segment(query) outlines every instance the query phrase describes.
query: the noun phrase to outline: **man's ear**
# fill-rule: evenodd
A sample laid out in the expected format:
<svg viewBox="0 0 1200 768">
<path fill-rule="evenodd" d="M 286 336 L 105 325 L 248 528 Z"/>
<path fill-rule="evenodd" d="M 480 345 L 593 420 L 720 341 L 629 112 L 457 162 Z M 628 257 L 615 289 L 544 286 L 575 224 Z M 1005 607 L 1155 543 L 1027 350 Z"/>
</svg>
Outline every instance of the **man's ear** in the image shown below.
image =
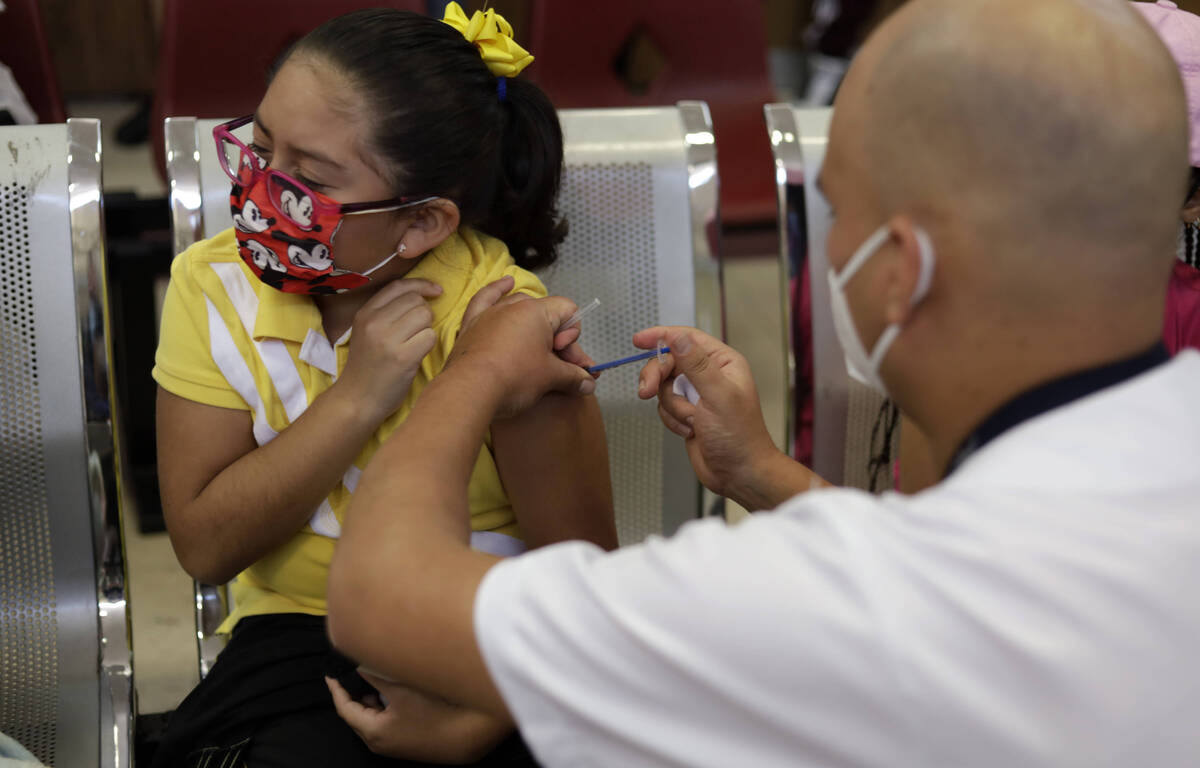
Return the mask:
<svg viewBox="0 0 1200 768">
<path fill-rule="evenodd" d="M 902 325 L 907 321 L 912 308 L 912 298 L 917 288 L 921 270 L 921 244 L 918 234 L 919 227 L 906 215 L 901 214 L 893 217 L 888 223 L 889 233 L 888 247 L 893 250 L 894 258 L 889 259 L 887 276 L 888 284 L 885 302 L 885 319 L 888 324 L 896 323 Z"/>
<path fill-rule="evenodd" d="M 460 221 L 460 211 L 454 202 L 444 198 L 436 198 L 417 208 L 406 216 L 408 224 L 397 243 L 397 249 L 401 258 L 418 258 L 439 245 L 458 229 Z"/>
</svg>

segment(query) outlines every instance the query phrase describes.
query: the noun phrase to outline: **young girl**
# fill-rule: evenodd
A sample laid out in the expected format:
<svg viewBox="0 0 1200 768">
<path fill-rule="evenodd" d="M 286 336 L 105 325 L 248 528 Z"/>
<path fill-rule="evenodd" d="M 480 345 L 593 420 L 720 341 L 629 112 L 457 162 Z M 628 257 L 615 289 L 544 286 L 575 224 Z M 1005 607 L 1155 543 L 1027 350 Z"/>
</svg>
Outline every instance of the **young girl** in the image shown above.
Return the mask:
<svg viewBox="0 0 1200 768">
<path fill-rule="evenodd" d="M 395 765 L 372 754 L 336 714 L 323 677 L 337 664 L 324 631 L 326 576 L 344 513 L 361 471 L 445 363 L 472 296 L 486 286 L 544 296 L 544 287 L 528 270 L 551 265 L 566 229 L 555 210 L 562 160 L 561 133 L 553 107 L 538 89 L 514 76 L 533 59 L 513 42 L 507 22 L 490 12 L 466 18 L 452 2 L 446 22 L 394 10 L 362 10 L 330 21 L 296 43 L 277 64 L 256 114 L 223 125 L 214 132 L 229 179 L 235 228 L 188 248 L 173 264 L 156 364 L 159 465 L 164 510 L 171 541 L 185 570 L 204 583 L 232 582 L 235 609 L 222 628 L 233 636 L 210 673 L 175 712 L 155 765 Z M 570 537 L 616 546 L 602 422 L 594 399 L 548 399 L 521 419 L 496 424 L 480 452 L 469 489 L 473 545 L 501 556 Z M 412 705 L 428 735 L 405 756 L 438 761 L 470 761 L 502 741 L 512 727 L 477 713 Z M 517 750 L 510 738 L 489 764 Z M 238 140 L 239 128 L 253 123 L 253 139 Z"/>
</svg>

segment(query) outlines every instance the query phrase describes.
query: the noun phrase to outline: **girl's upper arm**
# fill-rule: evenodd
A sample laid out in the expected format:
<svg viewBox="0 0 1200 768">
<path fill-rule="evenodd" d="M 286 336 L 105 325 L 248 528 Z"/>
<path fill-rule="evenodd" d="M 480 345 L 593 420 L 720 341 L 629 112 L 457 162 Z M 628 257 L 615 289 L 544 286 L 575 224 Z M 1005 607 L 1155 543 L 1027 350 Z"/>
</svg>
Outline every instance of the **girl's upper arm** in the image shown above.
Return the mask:
<svg viewBox="0 0 1200 768">
<path fill-rule="evenodd" d="M 515 418 L 494 423 L 491 430 L 496 463 L 525 540 L 531 548 L 564 540 L 579 539 L 590 541 L 606 549 L 616 549 L 617 543 L 605 432 L 596 398 L 549 394 L 533 408 Z"/>
<path fill-rule="evenodd" d="M 181 397 L 159 386 L 157 397 L 157 448 L 160 489 L 165 514 L 169 524 L 172 511 L 177 512 L 198 496 L 220 472 L 257 447 L 252 430 L 252 422 L 248 411 L 207 405 Z"/>
</svg>

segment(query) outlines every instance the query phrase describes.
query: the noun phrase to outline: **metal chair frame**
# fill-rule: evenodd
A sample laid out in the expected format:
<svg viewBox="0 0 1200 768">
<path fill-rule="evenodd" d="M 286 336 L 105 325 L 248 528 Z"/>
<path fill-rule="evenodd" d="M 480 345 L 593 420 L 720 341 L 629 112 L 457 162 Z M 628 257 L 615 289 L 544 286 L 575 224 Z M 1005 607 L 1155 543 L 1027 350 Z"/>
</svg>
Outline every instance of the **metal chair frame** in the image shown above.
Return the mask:
<svg viewBox="0 0 1200 768">
<path fill-rule="evenodd" d="M 832 216 L 828 203 L 815 187 L 825 156 L 832 108 L 806 109 L 783 103 L 764 106 L 767 134 L 775 159 L 779 209 L 780 279 L 786 344 L 788 446 L 795 444 L 796 367 L 790 335 L 793 308 L 788 295 L 789 253 L 802 244 L 807 255 L 800 267 L 809 270 L 811 292 L 814 395 L 813 470 L 831 483 L 866 488 L 869 484 L 866 465 L 870 455 L 870 425 L 884 398 L 848 375 L 843 352 L 834 330 L 828 284 L 825 276 L 829 268 L 826 247 Z M 807 243 L 791 243 L 787 223 L 789 186 L 803 186 Z"/>
<path fill-rule="evenodd" d="M 16 592 L 22 599 L 0 610 L 33 613 L 54 623 L 54 659 L 43 653 L 25 661 L 33 667 L 53 663 L 46 673 L 56 682 L 53 723 L 22 711 L 22 705 L 50 692 L 29 689 L 4 691 L 0 705 L 0 729 L 21 740 L 40 758 L 62 765 L 126 768 L 131 764 L 133 719 L 136 713 L 117 470 L 121 448 L 109 373 L 112 356 L 101 196 L 101 145 L 99 120 L 70 118 L 66 124 L 0 128 L 0 136 L 12 156 L 12 164 L 0 170 L 0 185 L 6 186 L 5 205 L 25 206 L 27 250 L 32 255 L 26 289 L 33 297 L 28 308 L 5 311 L 25 313 L 23 319 L 5 316 L 5 337 L 14 337 L 18 323 L 34 341 L 24 353 L 16 346 L 6 350 L 5 365 L 20 365 L 17 358 L 25 354 L 34 367 L 25 392 L 5 392 L 4 419 L 9 438 L 38 441 L 17 450 L 40 457 L 46 481 L 33 493 L 45 499 L 44 514 L 29 506 L 6 509 L 8 519 L 24 518 L 45 529 L 51 561 L 50 592 L 31 588 Z M 38 426 L 32 431 L 8 431 L 8 421 L 21 418 L 21 407 L 35 409 Z M 4 246 L 6 264 L 21 258 L 15 233 Z M 20 543 L 29 553 L 41 545 L 34 541 Z M 10 651 L 22 648 L 20 639 L 7 645 Z M 21 628 L 10 624 L 0 634 Z M 29 568 L 27 555 L 19 567 Z"/>
</svg>

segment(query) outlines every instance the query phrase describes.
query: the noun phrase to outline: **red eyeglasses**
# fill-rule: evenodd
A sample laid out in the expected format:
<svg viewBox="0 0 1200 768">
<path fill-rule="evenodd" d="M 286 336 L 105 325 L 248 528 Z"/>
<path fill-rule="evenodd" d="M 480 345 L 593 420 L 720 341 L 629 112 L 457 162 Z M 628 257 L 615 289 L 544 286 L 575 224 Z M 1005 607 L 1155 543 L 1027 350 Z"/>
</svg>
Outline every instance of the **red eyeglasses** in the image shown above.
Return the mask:
<svg viewBox="0 0 1200 768">
<path fill-rule="evenodd" d="M 265 161 L 233 135 L 233 131 L 253 121 L 253 114 L 220 124 L 212 130 L 222 168 L 232 182 L 246 187 L 252 184 L 264 173 L 267 177 L 267 190 L 269 198 L 278 211 L 293 224 L 303 230 L 311 229 L 318 214 L 338 214 L 345 215 L 375 213 L 400 209 L 433 200 L 435 195 L 417 199 L 401 196 L 386 200 L 341 204 L 313 190 L 290 175 L 268 167 Z"/>
</svg>

